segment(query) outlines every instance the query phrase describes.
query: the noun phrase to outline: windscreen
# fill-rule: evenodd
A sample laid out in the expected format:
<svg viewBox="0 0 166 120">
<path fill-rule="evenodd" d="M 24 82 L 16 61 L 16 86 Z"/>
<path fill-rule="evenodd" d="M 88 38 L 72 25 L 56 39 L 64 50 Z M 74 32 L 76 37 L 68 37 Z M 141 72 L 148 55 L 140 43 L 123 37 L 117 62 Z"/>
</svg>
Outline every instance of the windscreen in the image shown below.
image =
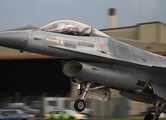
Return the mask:
<svg viewBox="0 0 166 120">
<path fill-rule="evenodd" d="M 91 31 L 91 27 L 87 25 L 77 22 L 73 21 L 64 20 L 60 21 L 54 22 L 45 26 L 39 29 L 45 30 L 43 31 L 48 31 L 58 33 L 67 34 L 81 36 L 90 36 Z"/>
<path fill-rule="evenodd" d="M 109 37 L 109 36 L 94 28 L 92 28 L 92 27 L 82 23 L 74 21 L 68 20 L 60 20 L 62 21 L 57 21 L 44 26 L 40 28 L 41 30 L 46 31 L 58 33 L 71 35 L 82 36 L 94 36 L 105 37 Z"/>
</svg>

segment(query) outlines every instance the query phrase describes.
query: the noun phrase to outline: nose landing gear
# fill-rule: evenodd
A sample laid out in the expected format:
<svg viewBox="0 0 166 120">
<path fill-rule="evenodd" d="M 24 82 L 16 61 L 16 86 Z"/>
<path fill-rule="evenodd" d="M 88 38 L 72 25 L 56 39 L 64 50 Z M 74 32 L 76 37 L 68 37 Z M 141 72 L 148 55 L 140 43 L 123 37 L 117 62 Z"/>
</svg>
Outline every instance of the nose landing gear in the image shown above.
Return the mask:
<svg viewBox="0 0 166 120">
<path fill-rule="evenodd" d="M 74 108 L 79 112 L 80 112 L 84 110 L 86 105 L 85 104 L 84 98 L 85 99 L 86 99 L 86 95 L 88 91 L 91 84 L 92 83 L 87 83 L 84 93 L 81 99 L 76 100 L 74 104 Z M 77 85 L 79 86 L 78 89 L 79 92 L 78 93 L 79 96 L 81 92 L 82 94 L 82 85 Z M 80 86 L 81 86 L 81 87 L 80 88 Z"/>
<path fill-rule="evenodd" d="M 111 98 L 111 93 L 110 89 L 105 86 L 100 86 L 100 85 L 89 82 L 87 83 L 82 83 L 82 85 L 78 85 L 78 94 L 79 96 L 81 92 L 82 94 L 82 90 L 84 90 L 82 98 L 75 101 L 74 105 L 75 109 L 79 112 L 83 111 L 85 108 L 85 104 L 84 100 L 87 98 L 90 98 L 102 101 L 109 101 Z"/>
</svg>

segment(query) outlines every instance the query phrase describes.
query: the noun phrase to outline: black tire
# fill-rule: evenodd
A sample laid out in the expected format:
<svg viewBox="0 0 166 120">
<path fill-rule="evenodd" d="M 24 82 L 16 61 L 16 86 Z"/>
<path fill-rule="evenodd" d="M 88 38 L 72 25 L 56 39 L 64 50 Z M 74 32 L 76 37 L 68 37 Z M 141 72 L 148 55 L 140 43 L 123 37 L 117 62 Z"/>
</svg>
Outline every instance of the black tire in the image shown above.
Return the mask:
<svg viewBox="0 0 166 120">
<path fill-rule="evenodd" d="M 75 120 L 75 118 L 73 117 L 71 117 L 70 120 Z"/>
<path fill-rule="evenodd" d="M 149 114 L 145 116 L 144 119 L 145 120 L 153 120 L 154 116 L 153 114 Z"/>
<path fill-rule="evenodd" d="M 85 108 L 85 104 L 84 100 L 80 99 L 79 99 L 75 101 L 74 106 L 76 111 L 80 112 L 84 110 Z"/>
</svg>

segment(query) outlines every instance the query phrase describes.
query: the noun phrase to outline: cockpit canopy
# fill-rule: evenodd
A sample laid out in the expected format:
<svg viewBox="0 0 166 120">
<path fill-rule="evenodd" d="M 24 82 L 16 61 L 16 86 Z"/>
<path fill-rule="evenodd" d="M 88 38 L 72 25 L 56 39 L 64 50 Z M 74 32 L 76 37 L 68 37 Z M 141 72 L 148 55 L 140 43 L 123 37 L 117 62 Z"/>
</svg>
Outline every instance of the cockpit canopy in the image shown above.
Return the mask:
<svg viewBox="0 0 166 120">
<path fill-rule="evenodd" d="M 59 20 L 61 21 L 56 21 L 44 26 L 40 28 L 41 30 L 46 31 L 58 33 L 65 34 L 80 36 L 94 36 L 105 37 L 109 37 L 109 36 L 94 28 L 92 28 L 92 27 L 85 24 L 74 21 L 68 20 Z"/>
</svg>

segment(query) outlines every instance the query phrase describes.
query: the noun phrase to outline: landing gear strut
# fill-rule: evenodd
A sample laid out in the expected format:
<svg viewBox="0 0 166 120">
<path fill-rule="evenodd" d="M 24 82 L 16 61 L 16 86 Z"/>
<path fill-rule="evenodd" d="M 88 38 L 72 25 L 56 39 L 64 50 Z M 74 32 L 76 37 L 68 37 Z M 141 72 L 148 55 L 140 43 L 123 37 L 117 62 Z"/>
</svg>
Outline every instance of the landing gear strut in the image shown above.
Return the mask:
<svg viewBox="0 0 166 120">
<path fill-rule="evenodd" d="M 82 92 L 82 90 L 84 90 L 82 98 L 75 101 L 74 106 L 77 111 L 80 112 L 84 110 L 86 105 L 85 104 L 84 100 L 87 98 L 90 98 L 103 101 L 109 101 L 111 98 L 111 91 L 107 87 L 94 84 L 94 83 L 89 82 L 87 83 L 83 83 L 80 85 L 78 85 L 78 94 L 79 96 Z"/>
</svg>

